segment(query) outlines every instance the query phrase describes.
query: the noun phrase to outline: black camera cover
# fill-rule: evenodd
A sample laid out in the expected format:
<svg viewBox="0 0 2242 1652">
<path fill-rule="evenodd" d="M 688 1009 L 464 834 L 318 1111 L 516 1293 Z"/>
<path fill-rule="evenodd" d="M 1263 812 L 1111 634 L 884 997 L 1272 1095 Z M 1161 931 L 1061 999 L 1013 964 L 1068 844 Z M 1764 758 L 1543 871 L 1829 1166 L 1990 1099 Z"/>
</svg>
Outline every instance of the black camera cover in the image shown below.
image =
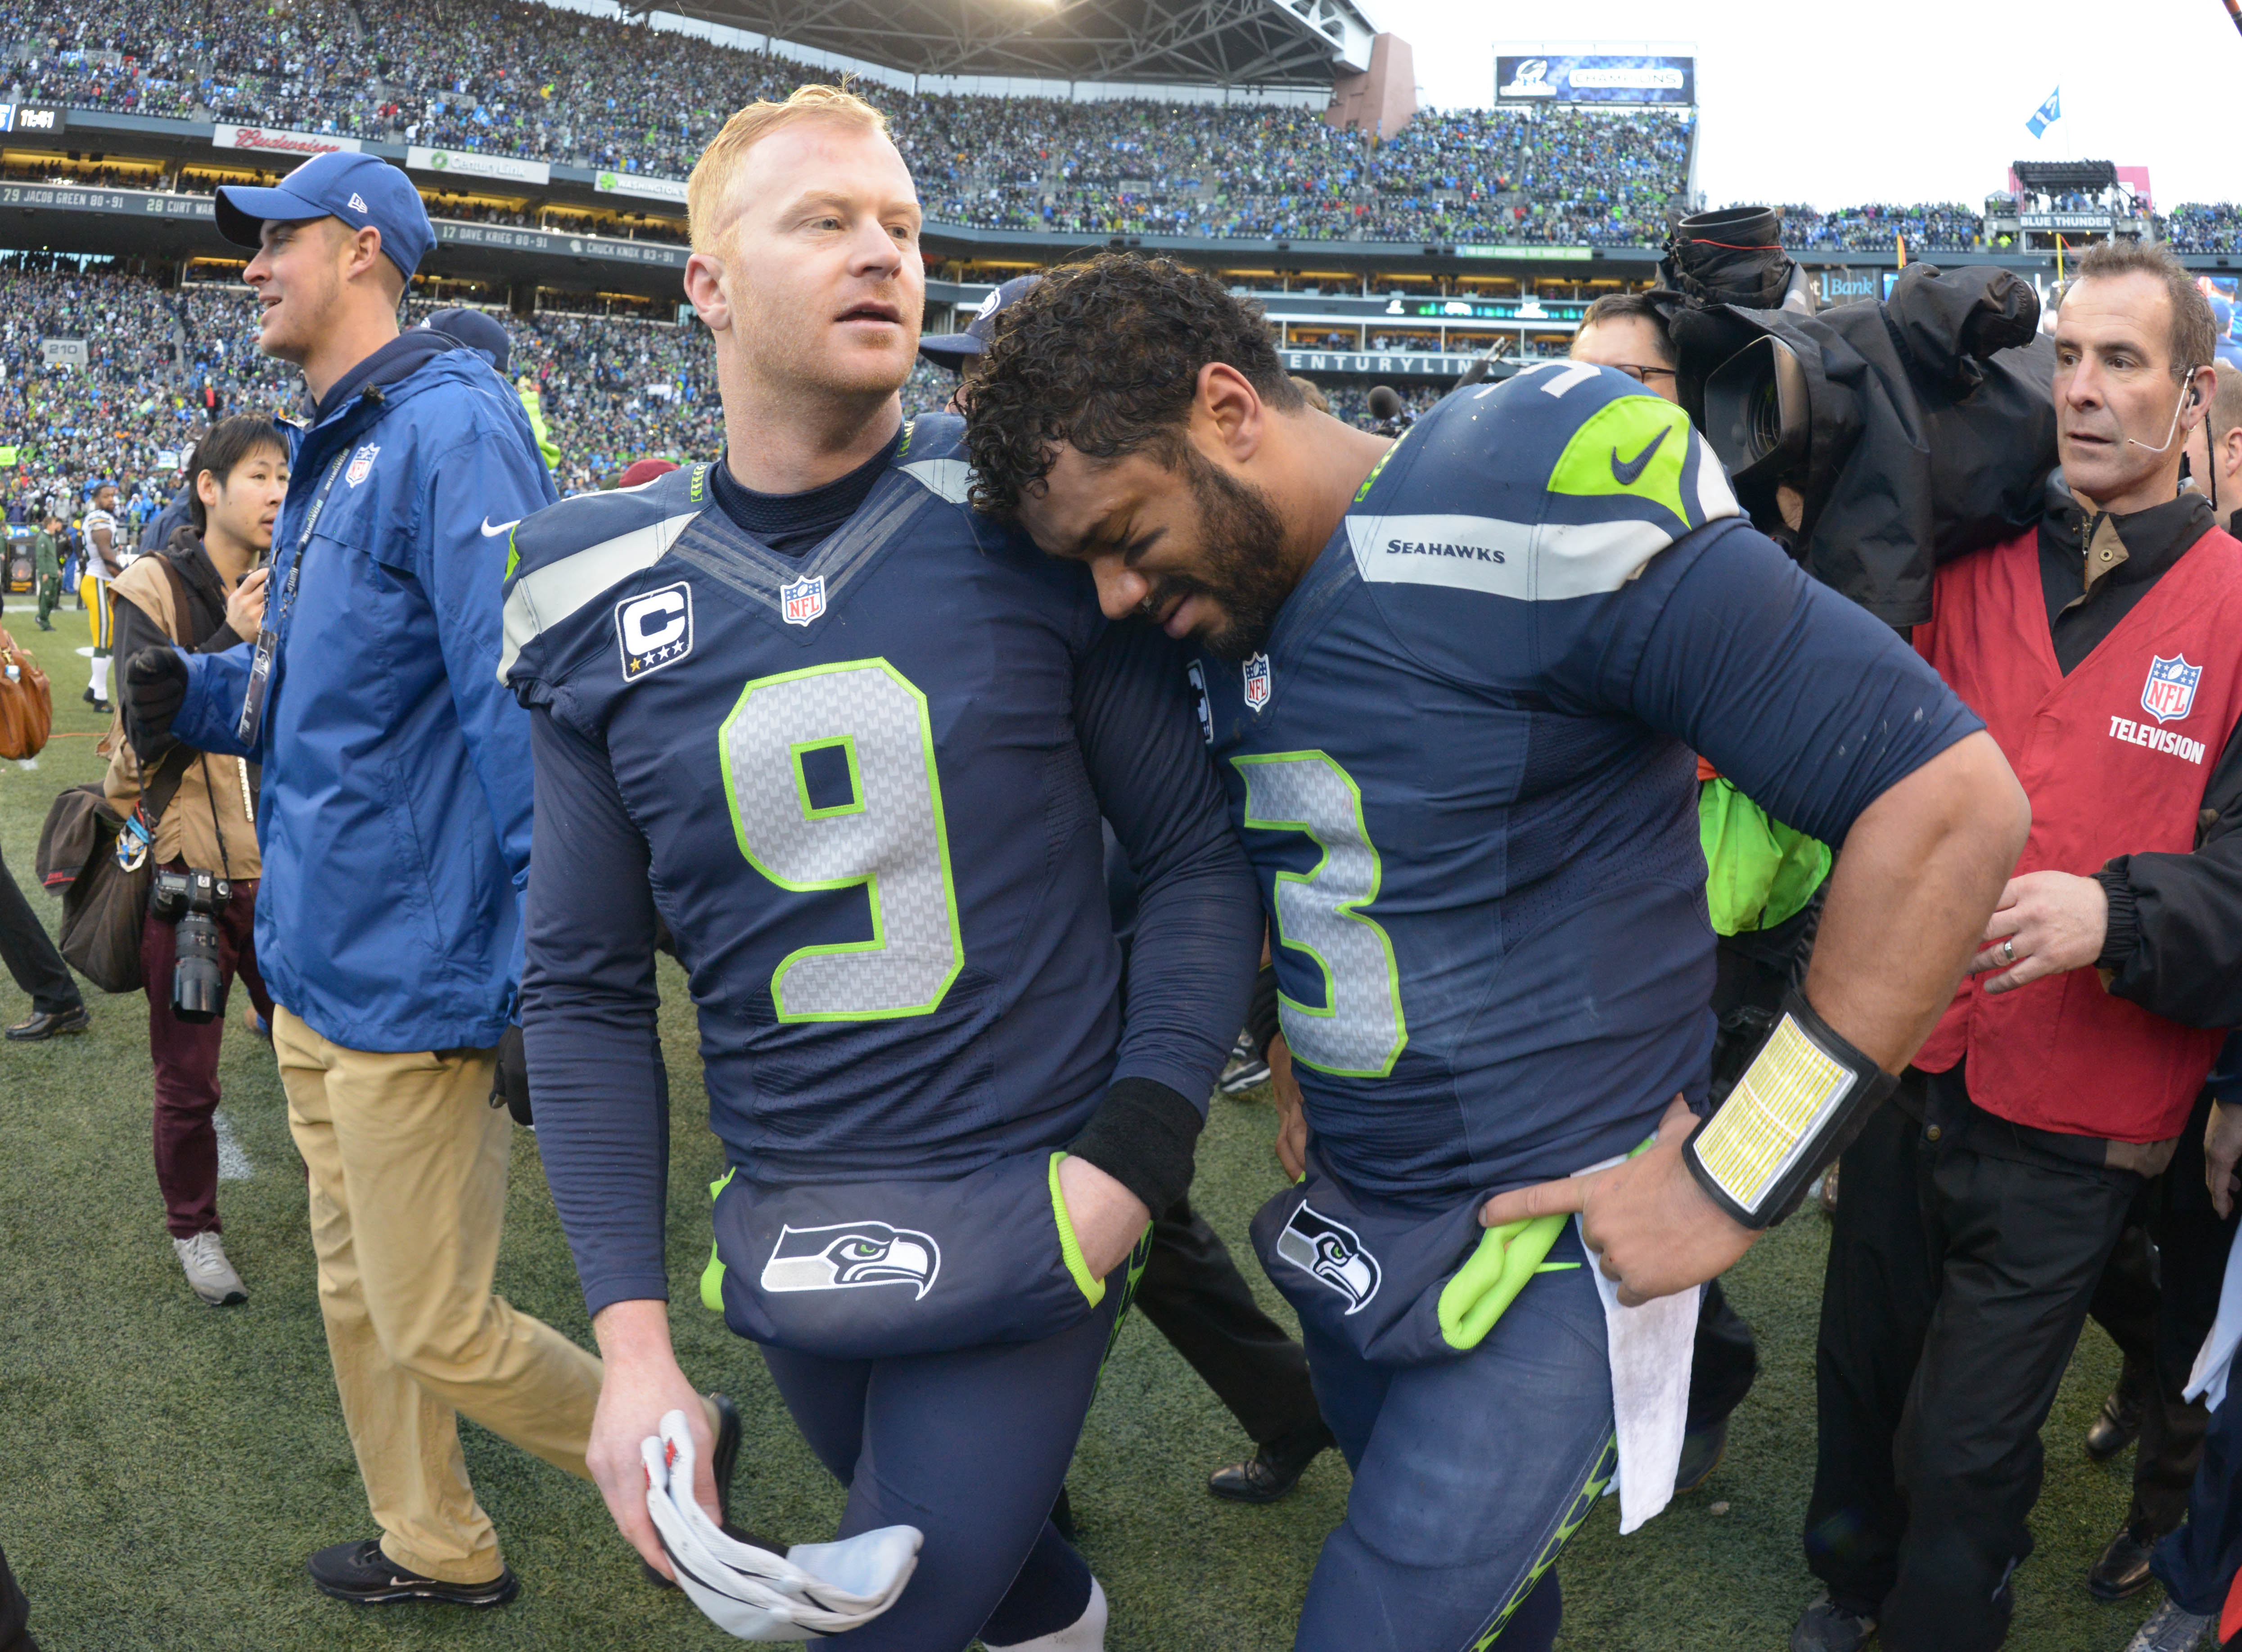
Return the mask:
<svg viewBox="0 0 2242 1652">
<path fill-rule="evenodd" d="M 1682 403 L 1695 424 L 1705 430 L 1707 380 L 1757 340 L 1773 335 L 1796 360 L 1809 402 L 1804 456 L 1785 479 L 1803 495 L 1802 521 L 1795 534 L 1783 527 L 1767 467 L 1738 481 L 1738 498 L 1759 526 L 1786 541 L 1807 571 L 1896 628 L 1929 620 L 1935 565 L 2022 533 L 2041 516 L 2044 479 L 2056 467 L 2052 342 L 2037 332 L 2040 307 L 2031 285 L 2007 271 L 1977 266 L 1950 272 L 1916 263 L 1903 272 L 1889 300 L 1856 302 L 1812 314 L 1728 304 L 1674 309 L 1670 315 Z M 1771 365 L 1780 353 L 1758 351 Z"/>
</svg>

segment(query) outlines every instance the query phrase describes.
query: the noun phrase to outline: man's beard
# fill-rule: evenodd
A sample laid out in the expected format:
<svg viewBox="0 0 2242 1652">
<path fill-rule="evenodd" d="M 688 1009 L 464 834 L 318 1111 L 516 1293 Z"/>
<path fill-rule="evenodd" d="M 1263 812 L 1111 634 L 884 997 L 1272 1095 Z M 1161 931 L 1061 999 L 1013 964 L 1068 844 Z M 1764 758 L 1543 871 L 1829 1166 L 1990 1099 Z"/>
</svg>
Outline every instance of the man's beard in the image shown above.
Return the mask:
<svg viewBox="0 0 2242 1652">
<path fill-rule="evenodd" d="M 1165 576 L 1144 601 L 1146 615 L 1155 617 L 1179 596 L 1206 596 L 1219 608 L 1225 622 L 1221 629 L 1200 638 L 1201 646 L 1219 658 L 1241 661 L 1263 650 L 1277 617 L 1298 581 L 1285 567 L 1284 522 L 1261 490 L 1235 478 L 1184 444 L 1180 467 L 1198 509 L 1205 561 L 1201 574 Z"/>
</svg>

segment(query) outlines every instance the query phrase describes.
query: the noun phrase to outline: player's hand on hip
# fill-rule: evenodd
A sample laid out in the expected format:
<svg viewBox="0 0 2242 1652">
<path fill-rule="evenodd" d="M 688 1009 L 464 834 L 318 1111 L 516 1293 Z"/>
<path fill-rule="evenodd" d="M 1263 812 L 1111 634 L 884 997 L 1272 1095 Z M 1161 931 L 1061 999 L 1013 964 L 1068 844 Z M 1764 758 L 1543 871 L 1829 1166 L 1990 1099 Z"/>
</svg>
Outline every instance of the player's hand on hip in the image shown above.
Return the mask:
<svg viewBox="0 0 2242 1652">
<path fill-rule="evenodd" d="M 675 1575 L 647 1509 L 648 1475 L 641 1453 L 642 1441 L 660 1433 L 661 1419 L 671 1410 L 681 1410 L 688 1419 L 697 1454 L 694 1494 L 712 1521 L 722 1523 L 713 1467 L 715 1436 L 707 1403 L 684 1375 L 670 1349 L 666 1301 L 634 1300 L 610 1304 L 593 1322 L 606 1366 L 587 1453 L 587 1464 L 621 1533 L 655 1571 L 674 1581 Z"/>
<path fill-rule="evenodd" d="M 1279 1121 L 1274 1145 L 1276 1154 L 1289 1179 L 1298 1181 L 1305 1173 L 1305 1155 L 1308 1133 L 1305 1119 L 1304 1099 L 1285 1038 L 1279 1034 L 1272 1038 L 1267 1052 L 1274 1106 Z"/>
<path fill-rule="evenodd" d="M 1093 1278 L 1103 1279 L 1126 1259 L 1151 1217 L 1146 1206 L 1122 1183 L 1086 1159 L 1070 1155 L 1059 1166 L 1060 1190 L 1084 1266 Z"/>
<path fill-rule="evenodd" d="M 1713 1279 L 1740 1259 L 1760 1235 L 1735 1222 L 1703 1192 L 1687 1165 L 1682 1150 L 1698 1121 L 1678 1095 L 1663 1117 L 1655 1145 L 1635 1158 L 1608 1169 L 1497 1195 L 1482 1207 L 1480 1220 L 1486 1227 L 1561 1212 L 1580 1213 L 1584 1241 L 1606 1276 L 1618 1282 L 1618 1299 L 1631 1306 Z"/>
<path fill-rule="evenodd" d="M 2043 977 L 2091 965 L 2100 955 L 2108 932 L 2108 896 L 2096 878 L 2044 870 L 2011 878 L 2006 883 L 1982 937 L 1983 947 L 1968 965 L 1971 974 L 1999 970 L 1984 984 L 1988 993 L 1997 994 Z"/>
</svg>

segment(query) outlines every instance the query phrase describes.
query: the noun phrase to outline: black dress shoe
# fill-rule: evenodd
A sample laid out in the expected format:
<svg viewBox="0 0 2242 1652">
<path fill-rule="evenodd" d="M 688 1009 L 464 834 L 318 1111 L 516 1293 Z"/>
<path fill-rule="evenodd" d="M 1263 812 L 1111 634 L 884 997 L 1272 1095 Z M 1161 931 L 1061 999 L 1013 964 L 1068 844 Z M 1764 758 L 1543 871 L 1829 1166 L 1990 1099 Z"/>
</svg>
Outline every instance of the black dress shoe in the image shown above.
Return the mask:
<svg viewBox="0 0 2242 1652">
<path fill-rule="evenodd" d="M 308 1568 L 314 1584 L 328 1595 L 362 1606 L 423 1601 L 486 1608 L 505 1604 L 519 1593 L 519 1581 L 510 1569 L 503 1569 L 497 1578 L 483 1583 L 455 1584 L 424 1575 L 393 1563 L 382 1552 L 379 1538 L 344 1543 L 318 1551 L 309 1559 Z"/>
<path fill-rule="evenodd" d="M 729 1522 L 729 1494 L 742 1440 L 742 1422 L 735 1406 L 725 1394 L 712 1392 L 706 1396 L 717 1414 L 717 1427 L 710 1459 L 718 1501 L 720 1528 L 737 1541 L 754 1542 L 783 1554 L 783 1548 L 732 1528 Z M 678 1586 L 641 1557 L 641 1569 L 647 1581 L 663 1589 L 675 1589 Z"/>
<path fill-rule="evenodd" d="M 2123 1600 L 2142 1591 L 2151 1581 L 2150 1564 L 2159 1535 L 2142 1521 L 2130 1521 L 2113 1538 L 2088 1574 L 2088 1589 L 2097 1599 L 2109 1603 Z"/>
<path fill-rule="evenodd" d="M 1210 1476 L 1208 1485 L 1211 1494 L 1226 1500 L 1257 1504 L 1271 1503 L 1290 1494 L 1313 1458 L 1337 1442 L 1327 1427 L 1319 1420 L 1316 1424 L 1260 1446 L 1252 1460 L 1220 1469 Z"/>
<path fill-rule="evenodd" d="M 13 1042 L 35 1042 L 62 1035 L 82 1033 L 90 1028 L 90 1011 L 81 1004 L 70 1009 L 55 1012 L 36 1012 L 24 1021 L 10 1026 L 5 1032 L 6 1040 Z"/>
<path fill-rule="evenodd" d="M 1789 1642 L 1789 1652 L 1858 1652 L 1874 1634 L 1877 1623 L 1872 1613 L 1855 1609 L 1836 1600 L 1826 1591 L 1809 1605 L 1795 1625 Z"/>
<path fill-rule="evenodd" d="M 2144 1399 L 2132 1385 L 2124 1381 L 2106 1397 L 2085 1437 L 2084 1450 L 2090 1460 L 2099 1462 L 2116 1457 L 2134 1443 L 2143 1425 Z"/>
<path fill-rule="evenodd" d="M 1695 1491 L 1710 1476 L 1723 1457 L 1728 1435 L 1728 1420 L 1725 1415 L 1715 1422 L 1685 1433 L 1675 1475 L 1675 1494 L 1678 1495 Z"/>
</svg>

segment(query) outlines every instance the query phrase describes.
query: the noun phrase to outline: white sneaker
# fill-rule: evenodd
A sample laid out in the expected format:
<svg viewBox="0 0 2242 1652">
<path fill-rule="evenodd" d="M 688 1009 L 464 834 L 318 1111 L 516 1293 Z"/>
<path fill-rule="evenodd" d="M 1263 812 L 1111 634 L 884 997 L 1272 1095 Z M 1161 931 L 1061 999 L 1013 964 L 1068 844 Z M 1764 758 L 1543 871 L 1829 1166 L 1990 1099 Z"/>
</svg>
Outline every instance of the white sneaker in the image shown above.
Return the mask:
<svg viewBox="0 0 2242 1652">
<path fill-rule="evenodd" d="M 1070 1626 L 1029 1641 L 1003 1647 L 983 1641 L 990 1652 L 1104 1652 L 1104 1635 L 1109 1616 L 1108 1605 L 1102 1588 L 1093 1576 L 1091 1595 L 1083 1615 Z"/>
<path fill-rule="evenodd" d="M 187 1239 L 173 1239 L 174 1248 L 190 1285 L 201 1300 L 213 1306 L 237 1305 L 246 1301 L 248 1294 L 239 1276 L 226 1257 L 219 1233 L 207 1230 Z"/>
<path fill-rule="evenodd" d="M 2213 1622 L 2210 1616 L 2190 1614 L 2167 1599 L 2143 1624 L 2127 1646 L 2126 1652 L 2192 1652 Z"/>
</svg>

